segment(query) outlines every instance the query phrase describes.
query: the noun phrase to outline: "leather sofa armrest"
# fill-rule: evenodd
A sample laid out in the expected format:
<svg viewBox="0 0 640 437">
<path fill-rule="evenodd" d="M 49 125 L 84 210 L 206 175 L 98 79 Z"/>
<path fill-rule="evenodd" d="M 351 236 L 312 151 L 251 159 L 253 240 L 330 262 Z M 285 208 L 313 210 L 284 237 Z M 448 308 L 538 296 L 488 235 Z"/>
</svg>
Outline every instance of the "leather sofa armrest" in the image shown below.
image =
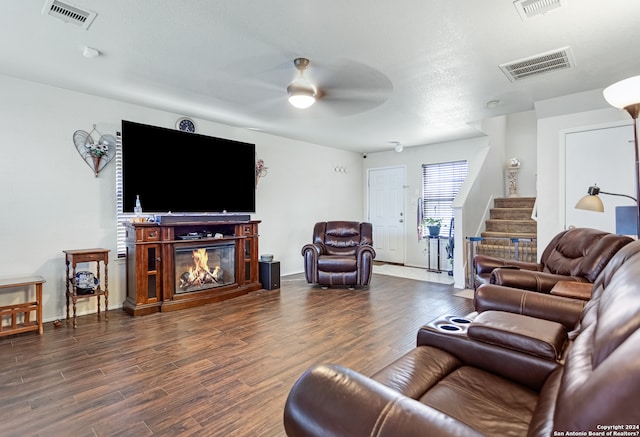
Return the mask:
<svg viewBox="0 0 640 437">
<path fill-rule="evenodd" d="M 550 374 L 562 365 L 557 361 L 545 358 L 500 346 L 472 339 L 465 333 L 460 334 L 438 330 L 432 324 L 428 324 L 419 329 L 417 336 L 417 346 L 431 346 L 442 350 L 452 355 L 466 365 L 477 367 L 527 386 L 536 391 L 541 389 Z"/>
<path fill-rule="evenodd" d="M 356 254 L 357 270 L 358 278 L 357 282 L 362 285 L 365 286 L 369 285 L 373 269 L 373 260 L 375 259 L 376 253 L 373 247 L 367 244 L 358 246 L 356 250 Z"/>
<path fill-rule="evenodd" d="M 312 283 L 317 282 L 317 264 L 319 256 L 325 253 L 325 249 L 324 245 L 320 244 L 307 244 L 302 247 L 301 253 L 304 258 L 305 268 L 305 274 L 307 283 Z"/>
<path fill-rule="evenodd" d="M 485 311 L 477 316 L 469 326 L 467 335 L 471 339 L 552 360 L 560 360 L 568 340 L 567 330 L 565 326 L 559 323 L 523 315 L 497 311 Z"/>
<path fill-rule="evenodd" d="M 316 365 L 307 370 L 298 380 L 291 389 L 284 408 L 284 426 L 288 437 L 352 436 L 374 435 L 382 437 L 400 436 L 415 437 L 428 435 L 447 436 L 481 436 L 476 431 L 459 421 L 356 372 L 338 365 Z"/>
<path fill-rule="evenodd" d="M 372 260 L 373 259 L 374 259 L 376 255 L 375 251 L 373 247 L 369 245 L 361 245 L 356 248 L 356 257 L 359 259 L 363 258 L 361 257 L 370 256 Z"/>
<path fill-rule="evenodd" d="M 484 255 L 476 255 L 474 258 L 474 265 L 476 274 L 490 273 L 495 269 L 503 267 L 537 271 L 541 269 L 541 265 L 535 263 L 510 260 Z"/>
<path fill-rule="evenodd" d="M 529 316 L 560 323 L 566 327 L 569 331 L 573 329 L 579 321 L 586 302 L 581 300 L 551 295 L 525 290 L 495 285 L 488 284 L 480 286 L 475 292 L 474 299 L 475 310 L 480 313 L 491 310 L 502 311 Z"/>
<path fill-rule="evenodd" d="M 490 283 L 492 284 L 518 288 L 545 293 L 550 293 L 551 289 L 560 281 L 565 281 L 588 282 L 584 278 L 534 271 L 497 268 L 491 274 Z"/>
<path fill-rule="evenodd" d="M 303 256 L 307 255 L 309 251 L 313 252 L 314 255 L 318 256 L 323 255 L 326 251 L 324 245 L 320 244 L 307 244 L 305 245 L 304 245 L 301 251 Z"/>
</svg>

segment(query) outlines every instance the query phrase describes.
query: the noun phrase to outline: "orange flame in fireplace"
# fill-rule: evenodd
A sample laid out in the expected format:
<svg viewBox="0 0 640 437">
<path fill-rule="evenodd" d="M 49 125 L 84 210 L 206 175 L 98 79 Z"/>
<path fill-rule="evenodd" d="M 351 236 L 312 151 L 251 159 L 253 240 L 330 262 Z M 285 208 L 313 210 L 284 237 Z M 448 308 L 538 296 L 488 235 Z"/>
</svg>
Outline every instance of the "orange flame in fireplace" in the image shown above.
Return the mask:
<svg viewBox="0 0 640 437">
<path fill-rule="evenodd" d="M 211 273 L 208 266 L 208 254 L 205 248 L 202 248 L 193 250 L 192 255 L 194 261 L 194 265 L 189 268 L 189 278 L 193 285 L 206 283 L 207 279 L 211 277 Z"/>
<path fill-rule="evenodd" d="M 192 253 L 195 265 L 195 271 L 201 270 L 205 270 L 203 271 L 209 272 L 208 261 L 208 254 L 205 248 L 201 248 L 193 251 Z"/>
<path fill-rule="evenodd" d="M 221 268 L 217 265 L 212 273 L 208 266 L 209 256 L 206 248 L 192 250 L 193 265 L 189 267 L 189 270 L 182 275 L 180 279 L 180 288 L 185 288 L 202 285 L 210 283 L 219 283 L 223 281 Z"/>
</svg>

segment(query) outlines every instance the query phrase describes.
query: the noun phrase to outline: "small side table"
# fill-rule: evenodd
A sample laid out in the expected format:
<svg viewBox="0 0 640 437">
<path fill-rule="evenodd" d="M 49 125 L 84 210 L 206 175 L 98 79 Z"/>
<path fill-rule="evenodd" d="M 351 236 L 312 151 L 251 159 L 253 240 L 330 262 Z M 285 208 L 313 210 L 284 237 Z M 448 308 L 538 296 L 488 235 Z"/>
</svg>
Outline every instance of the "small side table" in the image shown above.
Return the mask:
<svg viewBox="0 0 640 437">
<path fill-rule="evenodd" d="M 71 298 L 73 306 L 73 328 L 77 328 L 76 311 L 76 303 L 78 298 L 84 298 L 97 297 L 97 314 L 100 319 L 100 296 L 103 295 L 105 304 L 105 321 L 108 321 L 108 253 L 111 251 L 107 249 L 95 248 L 96 249 L 64 250 L 65 255 L 66 273 L 66 320 L 68 321 L 70 317 L 69 310 L 69 302 Z M 96 276 L 99 280 L 99 284 L 94 293 L 78 295 L 75 282 L 76 270 L 76 264 L 85 262 L 97 262 L 97 271 Z M 100 282 L 101 273 L 100 262 L 103 262 L 104 270 L 104 280 Z M 70 274 L 70 265 L 71 263 L 72 269 Z"/>
<path fill-rule="evenodd" d="M 0 290 L 35 285 L 35 300 L 6 306 L 0 307 L 0 336 L 10 335 L 30 331 L 37 331 L 41 335 L 43 334 L 42 305 L 42 284 L 46 281 L 40 276 L 30 276 L 26 277 L 5 278 L 0 279 Z M 11 325 L 6 327 L 2 327 L 2 317 L 11 315 Z M 20 314 L 24 315 L 22 324 L 17 324 L 17 316 Z M 35 311 L 36 321 L 31 320 L 31 311 Z"/>
<path fill-rule="evenodd" d="M 430 272 L 440 273 L 443 271 L 441 267 L 441 240 L 440 236 L 432 236 L 430 235 L 426 237 L 427 239 L 427 271 Z M 435 256 L 437 265 L 435 269 L 432 266 L 432 243 L 435 239 L 436 252 Z"/>
</svg>

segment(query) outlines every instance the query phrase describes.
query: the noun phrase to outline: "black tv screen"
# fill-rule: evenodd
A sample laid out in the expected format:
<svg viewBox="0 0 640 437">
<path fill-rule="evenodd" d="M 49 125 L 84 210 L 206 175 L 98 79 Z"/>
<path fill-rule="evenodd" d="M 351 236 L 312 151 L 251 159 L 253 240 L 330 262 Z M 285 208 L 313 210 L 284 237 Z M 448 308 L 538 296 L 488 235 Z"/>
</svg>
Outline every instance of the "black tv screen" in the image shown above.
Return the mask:
<svg viewBox="0 0 640 437">
<path fill-rule="evenodd" d="M 159 127 L 122 120 L 122 157 L 123 213 L 133 212 L 138 194 L 144 214 L 183 213 L 255 213 L 255 144 L 241 142 Z"/>
</svg>

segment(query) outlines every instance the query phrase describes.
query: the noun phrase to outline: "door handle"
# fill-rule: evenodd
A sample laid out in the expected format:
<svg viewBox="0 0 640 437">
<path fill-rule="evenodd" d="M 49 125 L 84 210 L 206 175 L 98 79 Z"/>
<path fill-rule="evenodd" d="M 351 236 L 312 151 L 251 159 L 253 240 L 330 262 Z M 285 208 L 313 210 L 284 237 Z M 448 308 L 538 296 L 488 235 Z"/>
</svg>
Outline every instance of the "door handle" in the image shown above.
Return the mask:
<svg viewBox="0 0 640 437">
<path fill-rule="evenodd" d="M 402 223 L 405 221 L 403 219 L 399 219 L 399 222 Z"/>
</svg>

